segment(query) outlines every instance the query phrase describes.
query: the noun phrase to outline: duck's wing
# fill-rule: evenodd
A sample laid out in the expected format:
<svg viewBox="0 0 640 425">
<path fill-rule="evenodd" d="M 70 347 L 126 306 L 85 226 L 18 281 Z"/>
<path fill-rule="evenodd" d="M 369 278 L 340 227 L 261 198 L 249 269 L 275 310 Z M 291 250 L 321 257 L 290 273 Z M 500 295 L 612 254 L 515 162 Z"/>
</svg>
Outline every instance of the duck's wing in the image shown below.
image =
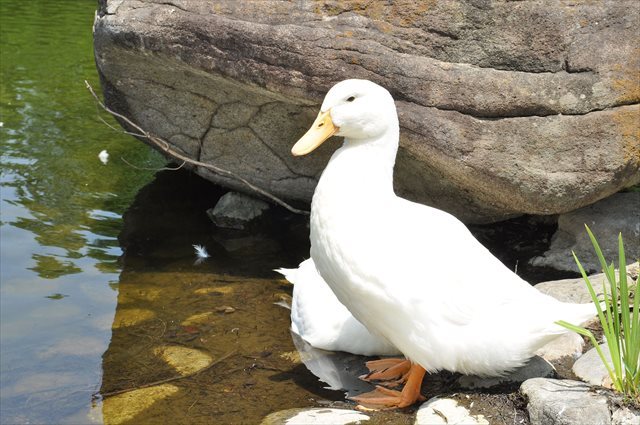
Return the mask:
<svg viewBox="0 0 640 425">
<path fill-rule="evenodd" d="M 368 355 L 391 355 L 400 353 L 395 347 L 383 338 L 372 334 L 366 327 L 356 320 L 343 304 L 339 301 L 326 283 L 318 273 L 312 259 L 307 259 L 301 263 L 297 269 L 278 269 L 294 286 L 291 311 L 292 331 L 301 337 L 314 347 L 332 351 L 342 351 L 355 354 Z"/>
</svg>

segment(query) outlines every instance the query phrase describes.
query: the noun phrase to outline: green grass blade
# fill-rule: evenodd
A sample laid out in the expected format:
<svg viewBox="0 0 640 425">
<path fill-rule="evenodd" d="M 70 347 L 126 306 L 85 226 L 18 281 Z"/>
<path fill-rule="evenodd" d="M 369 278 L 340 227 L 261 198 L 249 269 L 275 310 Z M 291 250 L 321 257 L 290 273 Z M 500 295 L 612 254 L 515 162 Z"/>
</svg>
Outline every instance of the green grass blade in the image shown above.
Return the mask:
<svg viewBox="0 0 640 425">
<path fill-rule="evenodd" d="M 620 294 L 620 308 L 622 335 L 623 339 L 622 350 L 622 355 L 623 359 L 628 358 L 629 350 L 632 350 L 632 333 L 630 317 L 629 298 L 629 293 L 626 272 L 626 261 L 622 236 L 620 232 L 618 236 L 619 272 Z"/>
<path fill-rule="evenodd" d="M 600 302 L 586 273 L 582 265 L 574 252 L 572 250 L 572 254 L 580 272 L 587 286 L 587 288 L 592 299 L 595 304 L 599 319 L 603 324 L 605 321 L 602 308 Z"/>
</svg>

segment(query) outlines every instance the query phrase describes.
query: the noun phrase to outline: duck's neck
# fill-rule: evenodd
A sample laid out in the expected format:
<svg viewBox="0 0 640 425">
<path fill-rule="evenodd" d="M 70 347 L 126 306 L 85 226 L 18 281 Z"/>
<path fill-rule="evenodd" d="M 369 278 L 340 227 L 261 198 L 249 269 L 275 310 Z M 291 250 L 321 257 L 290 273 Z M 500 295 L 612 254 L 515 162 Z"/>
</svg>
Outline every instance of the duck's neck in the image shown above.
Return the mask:
<svg viewBox="0 0 640 425">
<path fill-rule="evenodd" d="M 366 139 L 345 139 L 343 146 L 334 153 L 321 178 L 314 196 L 314 204 L 319 197 L 325 201 L 331 199 L 349 204 L 360 202 L 364 199 L 368 202 L 383 201 L 395 195 L 393 189 L 393 172 L 398 146 L 398 128 L 392 128 L 376 138 Z"/>
</svg>

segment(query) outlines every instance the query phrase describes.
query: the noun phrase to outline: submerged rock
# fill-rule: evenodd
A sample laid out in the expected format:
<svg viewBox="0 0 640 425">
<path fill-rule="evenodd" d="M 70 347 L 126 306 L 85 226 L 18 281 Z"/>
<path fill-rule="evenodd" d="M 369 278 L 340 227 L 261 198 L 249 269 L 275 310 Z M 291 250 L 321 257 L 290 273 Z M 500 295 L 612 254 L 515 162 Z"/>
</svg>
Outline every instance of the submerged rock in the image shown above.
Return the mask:
<svg viewBox="0 0 640 425">
<path fill-rule="evenodd" d="M 640 192 L 619 193 L 589 206 L 561 215 L 558 220 L 558 229 L 552 239 L 550 248 L 541 256 L 530 259 L 531 265 L 549 267 L 560 270 L 579 272 L 572 254 L 574 251 L 585 270 L 590 273 L 602 270 L 584 225 L 588 225 L 596 237 L 606 260 L 618 262 L 618 234 L 622 233 L 628 263 L 636 261 L 640 252 Z"/>
<path fill-rule="evenodd" d="M 121 394 L 106 398 L 103 402 L 102 408 L 104 425 L 117 425 L 131 422 L 136 416 L 152 406 L 153 404 L 174 394 L 179 391 L 179 387 L 169 384 L 154 386 L 147 388 L 138 389 Z"/>
<path fill-rule="evenodd" d="M 460 424 L 472 425 L 477 424 L 490 424 L 482 415 L 471 415 L 467 409 L 459 405 L 455 400 L 443 398 L 434 397 L 423 404 L 419 407 L 414 425 Z"/>
<path fill-rule="evenodd" d="M 220 198 L 214 208 L 207 211 L 207 213 L 216 226 L 224 228 L 243 230 L 252 222 L 262 215 L 270 206 L 265 202 L 237 192 L 228 192 Z"/>
<path fill-rule="evenodd" d="M 404 196 L 449 211 L 468 222 L 491 222 L 522 214 L 558 214 L 585 206 L 639 182 L 638 117 L 640 96 L 637 86 L 640 9 L 630 0 L 598 4 L 550 2 L 543 7 L 537 2 L 496 2 L 487 7 L 483 3 L 464 1 L 432 2 L 373 2 L 364 6 L 357 2 L 307 1 L 285 2 L 274 0 L 243 2 L 228 0 L 214 2 L 159 2 L 152 0 L 101 0 L 94 27 L 95 56 L 107 104 L 168 142 L 172 148 L 194 159 L 227 169 L 281 197 L 309 202 L 320 173 L 337 143 L 331 141 L 307 158 L 291 158 L 290 148 L 312 122 L 324 94 L 334 83 L 347 78 L 366 78 L 382 84 L 395 96 L 401 127 L 401 141 L 395 178 L 398 192 Z M 203 177 L 238 190 L 248 190 L 240 182 L 198 166 L 194 170 Z"/>
<path fill-rule="evenodd" d="M 160 357 L 182 375 L 190 375 L 199 371 L 205 368 L 211 364 L 213 360 L 210 355 L 202 351 L 188 347 L 173 345 L 159 347 L 154 350 L 155 354 Z"/>
<path fill-rule="evenodd" d="M 611 417 L 606 396 L 591 392 L 589 385 L 582 382 L 567 380 L 560 380 L 540 378 L 536 378 L 525 381 L 519 390 L 528 398 L 527 408 L 532 425 L 575 425 L 588 423 L 606 425 L 611 423 Z"/>
</svg>

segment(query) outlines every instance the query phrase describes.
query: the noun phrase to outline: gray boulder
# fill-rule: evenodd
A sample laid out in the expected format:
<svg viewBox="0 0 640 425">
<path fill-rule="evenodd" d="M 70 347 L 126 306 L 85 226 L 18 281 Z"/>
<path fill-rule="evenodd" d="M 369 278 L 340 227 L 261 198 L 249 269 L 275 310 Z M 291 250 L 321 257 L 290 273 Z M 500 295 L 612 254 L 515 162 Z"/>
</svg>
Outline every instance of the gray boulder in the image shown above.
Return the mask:
<svg viewBox="0 0 640 425">
<path fill-rule="evenodd" d="M 173 148 L 194 159 L 227 169 L 278 196 L 309 202 L 319 175 L 338 142 L 330 142 L 308 157 L 292 158 L 288 150 L 311 123 L 326 92 L 334 83 L 347 78 L 366 78 L 386 86 L 396 98 L 402 133 L 396 173 L 396 190 L 403 196 L 450 211 L 467 222 L 491 222 L 522 214 L 552 214 L 568 212 L 592 203 L 640 181 L 640 150 L 638 136 L 639 93 L 637 86 L 640 11 L 633 0 L 600 3 L 451 1 L 447 2 L 347 2 L 327 1 L 223 0 L 215 2 L 176 0 L 101 0 L 94 27 L 95 56 L 107 104 L 170 143 Z M 198 166 L 194 171 L 210 180 L 240 190 L 247 190 L 241 183 Z"/>
<path fill-rule="evenodd" d="M 571 252 L 575 252 L 582 265 L 588 273 L 602 270 L 584 225 L 588 225 L 596 237 L 606 259 L 617 264 L 618 258 L 618 234 L 622 232 L 625 248 L 627 262 L 632 263 L 640 257 L 640 192 L 628 192 L 617 194 L 591 205 L 559 216 L 557 232 L 553 236 L 549 250 L 542 255 L 531 260 L 531 264 L 537 266 L 544 266 L 567 271 L 579 271 Z"/>
</svg>

